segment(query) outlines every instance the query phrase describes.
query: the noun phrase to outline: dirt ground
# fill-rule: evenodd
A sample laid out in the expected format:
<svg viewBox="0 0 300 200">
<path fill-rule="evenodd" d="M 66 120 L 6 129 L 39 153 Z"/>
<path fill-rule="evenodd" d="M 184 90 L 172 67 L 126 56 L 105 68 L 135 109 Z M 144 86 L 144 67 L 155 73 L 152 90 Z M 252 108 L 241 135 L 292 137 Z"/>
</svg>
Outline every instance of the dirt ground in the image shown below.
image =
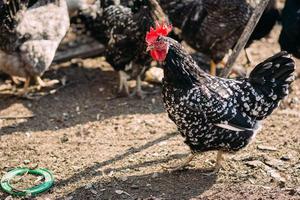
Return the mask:
<svg viewBox="0 0 300 200">
<path fill-rule="evenodd" d="M 49 191 L 35 198 L 39 200 L 62 199 L 68 200 L 91 199 L 151 199 L 155 200 L 164 199 L 215 199 L 300 199 L 300 78 L 293 85 L 291 95 L 282 103 L 281 107 L 265 121 L 263 130 L 258 134 L 256 140 L 245 149 L 234 155 L 227 155 L 224 167 L 217 175 L 205 176 L 198 169 L 213 165 L 215 158 L 215 152 L 204 153 L 196 158 L 186 170 L 173 173 L 168 172 L 162 167 L 173 165 L 181 161 L 188 153 L 188 149 L 176 131 L 176 127 L 168 118 L 163 108 L 160 94 L 149 95 L 143 100 L 132 98 L 114 98 L 117 84 L 117 74 L 104 64 L 101 58 L 83 60 L 83 66 L 66 64 L 58 66 L 46 73 L 45 77 L 65 80 L 66 85 L 57 87 L 56 93 L 42 97 L 38 100 L 27 100 L 2 94 L 0 102 L 0 116 L 26 116 L 33 115 L 33 118 L 17 119 L 0 119 L 0 176 L 4 175 L 8 170 L 20 166 L 40 167 L 47 168 L 52 171 L 55 177 L 55 186 Z M 279 50 L 277 40 L 280 29 L 279 24 L 269 38 L 254 43 L 249 50 L 254 63 L 261 61 Z M 14 199 L 4 193 L 0 192 L 0 199 Z M 157 90 L 159 86 L 148 86 L 147 90 Z M 243 55 L 238 62 L 243 63 Z"/>
</svg>

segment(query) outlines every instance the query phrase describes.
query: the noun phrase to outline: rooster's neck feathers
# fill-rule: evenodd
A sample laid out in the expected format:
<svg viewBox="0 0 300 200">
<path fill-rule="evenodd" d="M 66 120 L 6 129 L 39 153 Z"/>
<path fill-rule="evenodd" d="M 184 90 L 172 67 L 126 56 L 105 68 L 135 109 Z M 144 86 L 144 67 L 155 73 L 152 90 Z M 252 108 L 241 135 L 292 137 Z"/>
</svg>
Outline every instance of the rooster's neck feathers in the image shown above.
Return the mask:
<svg viewBox="0 0 300 200">
<path fill-rule="evenodd" d="M 170 38 L 166 37 L 162 37 L 160 38 L 169 44 L 169 50 L 165 60 L 163 64 L 164 66 L 164 70 L 165 78 L 164 80 L 178 86 L 183 87 L 192 87 L 193 83 L 197 82 L 202 76 L 206 76 L 207 74 L 202 70 L 201 69 L 192 58 L 178 42 Z"/>
</svg>

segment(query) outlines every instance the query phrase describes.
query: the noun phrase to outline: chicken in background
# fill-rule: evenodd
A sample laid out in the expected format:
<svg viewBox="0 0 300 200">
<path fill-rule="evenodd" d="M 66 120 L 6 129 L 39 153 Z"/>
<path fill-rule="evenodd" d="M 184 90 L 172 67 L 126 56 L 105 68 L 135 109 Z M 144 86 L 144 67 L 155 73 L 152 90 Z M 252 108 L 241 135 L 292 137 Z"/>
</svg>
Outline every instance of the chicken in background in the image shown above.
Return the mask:
<svg viewBox="0 0 300 200">
<path fill-rule="evenodd" d="M 171 0 L 173 1 L 165 0 L 160 0 L 161 7 L 165 10 L 166 13 L 177 28 L 181 29 L 181 38 L 189 45 L 197 51 L 208 56 L 210 60 L 210 71 L 212 75 L 216 75 L 216 65 L 220 63 L 224 65 L 223 58 L 236 43 L 245 27 L 251 15 L 252 10 L 246 0 Z"/>
<path fill-rule="evenodd" d="M 282 29 L 279 40 L 280 45 L 282 50 L 283 50 L 287 51 L 295 56 L 295 57 L 300 58 L 300 1 L 298 0 L 286 0 L 284 8 L 282 12 L 281 20 L 282 22 Z"/>
<path fill-rule="evenodd" d="M 175 27 L 181 29 L 181 37 L 189 45 L 204 56 L 208 56 L 205 60 L 210 59 L 210 70 L 212 75 L 216 75 L 216 65 L 219 63 L 224 64 L 223 60 L 225 56 L 234 46 L 238 40 L 258 2 L 257 0 L 176 0 L 160 0 L 161 6 L 169 17 Z M 248 46 L 254 41 L 262 38 L 269 34 L 278 19 L 279 15 L 275 0 L 270 0 L 268 5 L 250 38 Z M 237 75 L 245 74 L 245 70 L 238 69 L 234 69 Z M 249 63 L 251 59 L 246 53 Z"/>
<path fill-rule="evenodd" d="M 81 16 L 92 36 L 105 46 L 105 53 L 106 61 L 111 64 L 114 69 L 119 72 L 119 93 L 125 93 L 128 97 L 129 93 L 128 82 L 127 84 L 128 75 L 125 71 L 131 70 L 130 77 L 136 79 L 136 87 L 133 94 L 141 98 L 144 96 L 141 86 L 141 75 L 145 72 L 146 68 L 150 67 L 151 57 L 147 54 L 144 39 L 149 28 L 154 25 L 154 21 L 160 21 L 165 20 L 165 16 L 162 10 L 156 0 L 145 0 L 123 1 L 113 1 L 113 5 L 109 5 L 108 1 L 103 0 L 97 2 L 98 8 L 96 17 L 92 18 L 89 13 L 82 12 Z"/>
<path fill-rule="evenodd" d="M 259 40 L 269 35 L 273 28 L 280 19 L 280 13 L 278 8 L 277 7 L 276 0 L 269 0 L 269 2 L 261 17 L 256 26 L 252 34 L 251 35 L 247 44 L 246 47 L 250 46 L 253 41 L 255 40 Z M 252 8 L 254 10 L 258 3 L 255 3 Z"/>
<path fill-rule="evenodd" d="M 213 150 L 218 151 L 216 164 L 212 171 L 215 172 L 219 170 L 223 157 L 223 153 L 233 153 L 245 147 L 251 142 L 262 127 L 262 121 L 272 113 L 278 106 L 281 100 L 288 95 L 288 89 L 294 78 L 295 65 L 293 60 L 287 52 L 281 52 L 269 58 L 255 67 L 250 74 L 248 78 L 241 78 L 236 80 L 216 77 L 210 75 L 204 72 L 178 42 L 166 36 L 172 29 L 171 25 L 161 24 L 147 33 L 146 40 L 150 54 L 154 60 L 160 62 L 164 70 L 163 87 L 163 101 L 170 118 L 177 126 L 178 130 L 185 139 L 185 143 L 189 146 L 192 153 L 185 162 L 178 166 L 173 168 L 174 170 L 182 168 L 186 165 L 199 153 Z"/>
<path fill-rule="evenodd" d="M 268 36 L 276 24 L 280 19 L 280 14 L 279 10 L 277 6 L 276 0 L 269 0 L 269 2 L 262 15 L 251 35 L 244 49 L 248 64 L 251 64 L 251 58 L 247 51 L 247 49 L 255 40 L 259 40 L 263 38 Z M 259 4 L 259 1 L 255 0 L 249 0 L 249 3 L 254 11 L 255 7 Z"/>
<path fill-rule="evenodd" d="M 19 94 L 24 94 L 28 92 L 31 79 L 34 78 L 40 87 L 47 87 L 57 83 L 57 80 L 53 80 L 48 82 L 44 82 L 41 77 L 51 64 L 58 46 L 65 35 L 69 27 L 69 18 L 66 1 L 64 0 L 41 0 L 31 1 L 7 0 L 1 5 L 0 18 L 0 70 L 10 75 L 16 83 L 20 79 L 25 81 L 23 90 Z"/>
</svg>

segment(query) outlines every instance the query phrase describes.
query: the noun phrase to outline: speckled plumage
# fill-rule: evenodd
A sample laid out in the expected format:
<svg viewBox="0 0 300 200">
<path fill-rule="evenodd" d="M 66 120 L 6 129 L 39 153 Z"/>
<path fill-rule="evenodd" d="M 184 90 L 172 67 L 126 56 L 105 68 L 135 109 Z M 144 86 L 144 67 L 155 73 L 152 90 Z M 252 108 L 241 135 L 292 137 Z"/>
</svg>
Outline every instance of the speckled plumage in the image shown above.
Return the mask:
<svg viewBox="0 0 300 200">
<path fill-rule="evenodd" d="M 19 1 L 13 0 L 8 3 L 8 5 L 2 8 L 0 27 L 0 69 L 11 76 L 28 77 L 33 77 L 42 75 L 49 67 L 53 59 L 58 46 L 68 29 L 69 25 L 68 11 L 65 0 L 39 0 L 29 7 L 31 2 L 18 5 Z M 17 5 L 17 10 L 12 10 L 12 1 Z"/>
<path fill-rule="evenodd" d="M 164 16 L 159 8 L 155 7 L 155 0 L 134 0 L 130 1 L 120 1 L 118 5 L 115 5 L 115 2 L 111 5 L 101 2 L 97 12 L 97 18 L 89 20 L 87 28 L 91 31 L 93 36 L 99 41 L 106 46 L 105 53 L 106 61 L 108 61 L 116 71 L 127 71 L 130 67 L 130 78 L 138 78 L 143 73 L 145 68 L 150 66 L 151 58 L 146 51 L 146 46 L 144 39 L 148 30 L 154 25 L 156 20 L 161 21 Z"/>
<path fill-rule="evenodd" d="M 198 66 L 182 47 L 179 43 L 167 37 L 161 37 L 157 40 L 163 41 L 169 44 L 168 54 L 162 65 L 164 69 L 163 90 L 163 98 L 165 106 L 170 118 L 177 125 L 178 129 L 193 152 L 200 152 L 212 150 L 219 150 L 227 152 L 236 151 L 246 146 L 260 129 L 262 120 L 269 116 L 279 103 L 288 93 L 288 89 L 290 84 L 294 79 L 293 73 L 295 69 L 294 62 L 286 52 L 282 52 L 273 56 L 255 67 L 248 78 L 235 80 L 216 77 L 211 76 L 203 71 Z"/>
<path fill-rule="evenodd" d="M 151 59 L 149 55 L 145 52 L 146 48 L 146 44 L 144 43 L 144 39 L 147 31 L 150 27 L 154 25 L 155 20 L 159 20 L 159 18 L 156 14 L 155 9 L 151 4 L 149 0 L 145 1 L 135 0 L 131 8 L 126 7 L 121 5 L 114 5 L 110 6 L 104 10 L 103 21 L 106 28 L 105 32 L 109 39 L 108 45 L 108 49 L 106 51 L 106 59 L 112 64 L 115 69 L 120 70 L 124 70 L 126 65 L 132 62 L 137 72 L 135 73 L 136 75 L 140 73 L 146 65 L 150 63 Z"/>
</svg>

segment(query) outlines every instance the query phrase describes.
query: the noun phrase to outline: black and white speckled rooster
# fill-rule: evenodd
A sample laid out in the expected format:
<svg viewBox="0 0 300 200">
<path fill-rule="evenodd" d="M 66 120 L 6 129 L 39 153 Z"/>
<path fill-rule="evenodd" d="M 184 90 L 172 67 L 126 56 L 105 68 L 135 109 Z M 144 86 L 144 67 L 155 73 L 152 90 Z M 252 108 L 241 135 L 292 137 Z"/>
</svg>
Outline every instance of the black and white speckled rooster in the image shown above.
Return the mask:
<svg viewBox="0 0 300 200">
<path fill-rule="evenodd" d="M 136 88 L 134 94 L 139 97 L 143 97 L 143 92 L 141 86 L 141 76 L 147 66 L 150 66 L 151 58 L 146 51 L 146 46 L 144 42 L 144 39 L 149 28 L 154 25 L 155 21 L 165 19 L 165 15 L 156 0 L 143 0 L 119 1 L 118 4 L 114 1 L 107 2 L 109 1 L 101 0 L 99 4 L 96 18 L 91 20 L 87 25 L 87 27 L 95 38 L 106 46 L 105 55 L 106 59 L 119 74 L 119 93 L 124 92 L 129 96 L 129 91 L 127 83 L 127 76 L 126 71 L 128 67 L 132 69 L 131 78 L 136 78 L 137 82 Z"/>
<path fill-rule="evenodd" d="M 24 91 L 23 89 L 22 94 L 27 93 L 31 78 L 35 78 L 41 87 L 50 86 L 56 83 L 56 80 L 50 81 L 45 84 L 40 77 L 49 67 L 54 57 L 57 48 L 69 27 L 69 17 L 67 7 L 65 0 L 44 0 L 32 1 L 26 0 L 22 1 L 18 0 L 7 0 L 1 5 L 0 16 L 0 70 L 8 74 L 13 77 L 18 77 L 25 78 Z"/>
<path fill-rule="evenodd" d="M 151 56 L 156 60 L 161 62 L 164 70 L 163 87 L 163 98 L 165 106 L 171 120 L 175 122 L 179 131 L 185 139 L 185 143 L 190 147 L 192 154 L 180 167 L 182 167 L 192 160 L 196 153 L 214 150 L 218 150 L 218 155 L 215 169 L 219 169 L 223 152 L 235 152 L 246 146 L 254 137 L 261 127 L 261 121 L 271 114 L 274 109 L 278 107 L 279 103 L 288 93 L 288 89 L 294 78 L 294 74 L 295 66 L 294 62 L 286 52 L 281 52 L 269 58 L 255 67 L 248 78 L 244 78 L 236 80 L 216 77 L 210 75 L 201 70 L 200 68 L 178 42 L 166 36 L 171 29 L 170 25 L 161 24 L 147 33 L 146 40 Z"/>
</svg>

